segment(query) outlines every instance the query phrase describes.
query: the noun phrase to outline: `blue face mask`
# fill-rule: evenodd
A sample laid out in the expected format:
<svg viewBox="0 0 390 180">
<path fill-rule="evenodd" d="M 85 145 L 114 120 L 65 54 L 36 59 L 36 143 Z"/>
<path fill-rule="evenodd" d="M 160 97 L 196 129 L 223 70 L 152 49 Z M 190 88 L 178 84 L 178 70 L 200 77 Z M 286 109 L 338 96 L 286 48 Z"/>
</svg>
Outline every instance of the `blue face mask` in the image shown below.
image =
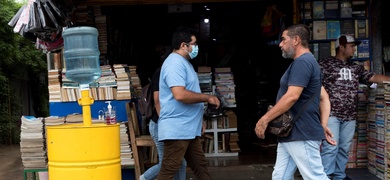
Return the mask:
<svg viewBox="0 0 390 180">
<path fill-rule="evenodd" d="M 190 51 L 189 54 L 190 58 L 193 59 L 198 55 L 198 45 L 191 45 L 192 49 L 191 53 Z"/>
</svg>

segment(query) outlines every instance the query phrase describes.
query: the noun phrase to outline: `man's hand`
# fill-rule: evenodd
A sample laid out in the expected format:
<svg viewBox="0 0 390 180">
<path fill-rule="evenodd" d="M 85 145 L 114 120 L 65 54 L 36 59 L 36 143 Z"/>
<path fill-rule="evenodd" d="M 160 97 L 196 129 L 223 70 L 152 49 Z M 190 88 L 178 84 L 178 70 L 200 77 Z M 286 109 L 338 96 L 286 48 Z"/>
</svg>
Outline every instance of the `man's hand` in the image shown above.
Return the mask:
<svg viewBox="0 0 390 180">
<path fill-rule="evenodd" d="M 218 109 L 220 105 L 220 101 L 219 101 L 218 97 L 214 96 L 210 96 L 207 101 L 209 104 L 215 105 L 215 108 Z"/>
<path fill-rule="evenodd" d="M 255 132 L 258 138 L 259 137 L 260 139 L 264 139 L 265 137 L 265 131 L 268 125 L 269 124 L 265 123 L 262 119 L 259 119 L 257 123 L 255 128 Z"/>
<path fill-rule="evenodd" d="M 333 139 L 333 135 L 331 131 L 328 127 L 324 127 L 326 141 L 330 144 L 334 146 L 338 143 Z"/>
</svg>

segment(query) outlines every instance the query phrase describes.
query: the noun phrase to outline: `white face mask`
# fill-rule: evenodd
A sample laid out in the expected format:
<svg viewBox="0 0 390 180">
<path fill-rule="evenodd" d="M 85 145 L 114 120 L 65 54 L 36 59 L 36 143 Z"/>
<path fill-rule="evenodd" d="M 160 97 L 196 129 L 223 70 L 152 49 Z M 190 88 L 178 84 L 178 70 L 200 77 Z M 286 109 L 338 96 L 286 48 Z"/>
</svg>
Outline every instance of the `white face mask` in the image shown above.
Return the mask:
<svg viewBox="0 0 390 180">
<path fill-rule="evenodd" d="M 191 45 L 192 49 L 192 51 L 190 52 L 186 51 L 188 52 L 191 59 L 194 59 L 198 54 L 198 45 Z"/>
</svg>

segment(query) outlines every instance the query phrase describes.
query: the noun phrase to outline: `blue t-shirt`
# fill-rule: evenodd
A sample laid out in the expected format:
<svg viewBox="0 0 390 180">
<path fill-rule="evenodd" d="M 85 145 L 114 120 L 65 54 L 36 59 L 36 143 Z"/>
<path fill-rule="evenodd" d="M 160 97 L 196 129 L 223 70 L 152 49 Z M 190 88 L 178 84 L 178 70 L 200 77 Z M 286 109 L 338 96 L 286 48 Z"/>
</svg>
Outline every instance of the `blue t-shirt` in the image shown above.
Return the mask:
<svg viewBox="0 0 390 180">
<path fill-rule="evenodd" d="M 304 87 L 301 95 L 296 103 L 291 107 L 290 112 L 295 116 L 314 93 L 314 96 L 312 100 L 296 121 L 294 126 L 289 136 L 285 138 L 278 138 L 278 142 L 285 142 L 305 140 L 322 140 L 325 138 L 324 131 L 320 121 L 320 114 L 319 107 L 321 88 L 321 73 L 320 68 L 317 62 L 314 57 L 311 53 L 305 53 L 293 61 L 282 77 L 280 81 L 280 86 L 277 97 L 277 101 L 287 92 L 288 86 L 299 86 Z"/>
<path fill-rule="evenodd" d="M 158 133 L 159 141 L 165 140 L 186 139 L 193 139 L 197 136 L 201 136 L 202 122 L 204 110 L 204 103 L 186 104 L 176 100 L 171 92 L 171 88 L 175 86 L 184 86 L 186 90 L 192 91 L 197 93 L 201 93 L 198 76 L 190 62 L 186 59 L 176 53 L 171 53 L 163 63 L 160 74 L 159 89 L 159 97 L 161 108 L 160 113 L 160 117 L 158 121 Z"/>
</svg>

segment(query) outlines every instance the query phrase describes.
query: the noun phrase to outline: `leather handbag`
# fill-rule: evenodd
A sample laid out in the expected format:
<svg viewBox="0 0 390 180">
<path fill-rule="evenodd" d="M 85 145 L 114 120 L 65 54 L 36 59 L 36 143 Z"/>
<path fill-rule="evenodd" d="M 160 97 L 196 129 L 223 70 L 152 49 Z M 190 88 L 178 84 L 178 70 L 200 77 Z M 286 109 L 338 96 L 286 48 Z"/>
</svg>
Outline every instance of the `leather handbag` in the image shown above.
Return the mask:
<svg viewBox="0 0 390 180">
<path fill-rule="evenodd" d="M 302 113 L 306 108 L 308 106 L 309 102 L 311 102 L 314 96 L 314 93 L 308 101 L 307 101 L 303 107 L 296 116 L 293 117 L 290 111 L 287 111 L 273 120 L 269 122 L 269 123 L 266 130 L 268 132 L 279 137 L 288 137 L 293 127 L 295 122 Z M 271 104 L 268 108 L 268 112 L 273 106 Z"/>
</svg>

